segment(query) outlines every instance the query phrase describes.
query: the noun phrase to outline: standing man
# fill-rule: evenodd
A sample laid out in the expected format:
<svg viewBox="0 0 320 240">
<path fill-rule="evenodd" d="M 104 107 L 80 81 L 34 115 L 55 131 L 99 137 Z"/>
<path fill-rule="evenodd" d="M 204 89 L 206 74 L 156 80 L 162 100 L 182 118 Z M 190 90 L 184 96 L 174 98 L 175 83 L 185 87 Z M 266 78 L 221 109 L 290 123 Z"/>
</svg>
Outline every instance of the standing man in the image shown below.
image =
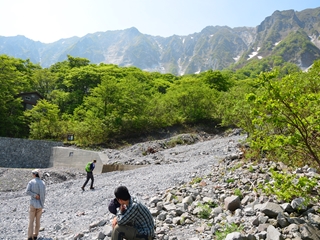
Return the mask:
<svg viewBox="0 0 320 240">
<path fill-rule="evenodd" d="M 40 220 L 44 206 L 46 192 L 46 188 L 44 182 L 40 179 L 39 174 L 39 169 L 36 169 L 32 171 L 32 175 L 33 179 L 28 183 L 26 190 L 26 194 L 30 196 L 31 196 L 30 204 L 29 217 L 28 236 L 28 240 L 36 240 L 38 236 L 40 227 Z M 34 221 L 35 223 L 35 228 L 34 225 Z"/>
<path fill-rule="evenodd" d="M 111 237 L 112 240 L 123 240 L 124 238 L 128 240 L 138 240 L 136 239 L 151 240 L 154 236 L 154 221 L 153 217 L 148 208 L 135 198 L 130 196 L 128 189 L 124 186 L 119 186 L 121 187 L 116 188 L 114 193 L 118 203 L 121 204 L 115 218 L 113 219 L 112 224 L 113 229 Z"/>
<path fill-rule="evenodd" d="M 90 162 L 86 165 L 85 169 L 87 173 L 87 178 L 85 182 L 81 188 L 84 192 L 85 189 L 84 189 L 89 180 L 91 179 L 91 184 L 90 189 L 94 190 L 93 184 L 94 182 L 93 171 L 95 167 L 96 160 L 92 160 L 94 161 Z"/>
</svg>

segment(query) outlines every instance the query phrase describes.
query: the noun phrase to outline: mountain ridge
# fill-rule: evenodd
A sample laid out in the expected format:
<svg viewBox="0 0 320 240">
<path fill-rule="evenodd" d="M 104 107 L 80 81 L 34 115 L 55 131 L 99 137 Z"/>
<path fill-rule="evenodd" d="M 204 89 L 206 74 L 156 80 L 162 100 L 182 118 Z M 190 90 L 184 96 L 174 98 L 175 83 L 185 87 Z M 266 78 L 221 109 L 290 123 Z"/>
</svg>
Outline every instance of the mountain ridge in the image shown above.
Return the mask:
<svg viewBox="0 0 320 240">
<path fill-rule="evenodd" d="M 30 59 L 31 62 L 38 63 L 43 67 L 48 67 L 57 62 L 66 60 L 68 55 L 86 58 L 92 63 L 99 64 L 99 63 L 114 64 L 121 66 L 134 66 L 146 71 L 154 71 L 179 75 L 199 73 L 210 69 L 219 70 L 230 67 L 231 65 L 244 64 L 251 59 L 260 59 L 275 55 L 280 56 L 286 61 L 294 63 L 304 70 L 308 68 L 314 61 L 320 57 L 320 8 L 306 9 L 299 12 L 293 10 L 275 11 L 271 16 L 267 16 L 258 26 L 254 27 L 207 26 L 199 32 L 183 36 L 175 35 L 168 37 L 154 36 L 140 33 L 137 28 L 133 27 L 123 30 L 113 30 L 103 32 L 89 33 L 82 37 L 73 37 L 59 40 L 52 43 L 43 43 L 29 39 L 21 35 L 13 37 L 6 37 L 0 36 L 0 53 L 23 59 Z M 298 46 L 288 46 L 289 42 L 293 43 L 299 41 Z M 299 46 L 306 47 L 302 52 Z M 302 34 L 309 38 L 301 38 Z M 284 44 L 280 42 L 287 42 L 287 46 Z M 287 50 L 278 49 L 283 47 Z"/>
</svg>

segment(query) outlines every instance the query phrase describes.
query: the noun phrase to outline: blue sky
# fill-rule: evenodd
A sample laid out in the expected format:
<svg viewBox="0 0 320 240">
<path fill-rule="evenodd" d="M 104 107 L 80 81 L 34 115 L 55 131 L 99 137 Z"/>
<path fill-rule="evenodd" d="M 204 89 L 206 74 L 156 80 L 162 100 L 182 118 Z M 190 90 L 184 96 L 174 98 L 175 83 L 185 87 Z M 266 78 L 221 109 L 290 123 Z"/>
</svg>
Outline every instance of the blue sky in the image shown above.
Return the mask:
<svg viewBox="0 0 320 240">
<path fill-rule="evenodd" d="M 122 30 L 132 27 L 136 27 L 141 33 L 156 36 L 188 35 L 200 31 L 207 26 L 221 26 L 238 27 L 245 26 L 254 27 L 258 25 L 267 17 L 277 10 L 287 10 L 292 9 L 296 11 L 300 11 L 309 8 L 315 8 L 320 7 L 320 0 L 218 0 L 98 0 L 0 0 L 0 7 L 1 11 L 0 18 L 0 36 L 10 36 L 23 35 L 33 40 L 49 43 L 64 38 L 68 38 L 74 36 L 82 37 L 89 33 L 102 32 L 110 30 Z"/>
</svg>

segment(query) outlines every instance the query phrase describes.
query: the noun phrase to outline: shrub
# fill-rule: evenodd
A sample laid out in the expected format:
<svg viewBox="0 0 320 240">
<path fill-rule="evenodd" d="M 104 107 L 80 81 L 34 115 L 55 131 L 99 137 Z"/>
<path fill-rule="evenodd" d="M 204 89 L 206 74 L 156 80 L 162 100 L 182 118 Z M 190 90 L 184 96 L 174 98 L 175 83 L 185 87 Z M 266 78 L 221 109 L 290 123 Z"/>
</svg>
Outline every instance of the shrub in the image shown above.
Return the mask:
<svg viewBox="0 0 320 240">
<path fill-rule="evenodd" d="M 170 148 L 174 147 L 178 145 L 182 145 L 184 144 L 184 140 L 180 137 L 175 137 L 177 138 L 172 138 L 167 144 L 168 147 Z"/>
<path fill-rule="evenodd" d="M 241 200 L 242 198 L 243 197 L 240 189 L 235 189 L 234 192 L 234 194 L 240 198 Z"/>
<path fill-rule="evenodd" d="M 215 233 L 216 237 L 216 240 L 224 240 L 229 233 L 236 232 L 241 232 L 243 230 L 243 226 L 241 225 L 238 226 L 237 224 L 233 223 L 229 224 L 227 224 L 224 229 L 220 230 Z"/>
<path fill-rule="evenodd" d="M 232 183 L 236 180 L 232 178 L 231 178 L 229 179 L 227 179 L 227 183 Z"/>
<path fill-rule="evenodd" d="M 271 170 L 273 181 L 268 182 L 263 185 L 259 185 L 259 188 L 264 192 L 269 195 L 276 195 L 279 200 L 290 201 L 297 197 L 301 197 L 305 199 L 307 205 L 311 201 L 317 201 L 317 197 L 311 195 L 314 189 L 317 184 L 317 179 L 313 178 L 310 178 L 303 176 L 300 177 L 294 174 L 284 173 L 284 174 L 276 172 L 275 170 Z"/>
<path fill-rule="evenodd" d="M 190 183 L 190 184 L 194 184 L 199 183 L 202 181 L 202 178 L 198 177 L 194 178 L 193 178 L 191 182 Z"/>
<path fill-rule="evenodd" d="M 200 210 L 198 214 L 198 217 L 203 219 L 207 219 L 209 218 L 211 213 L 211 209 L 209 205 L 210 204 L 206 204 L 198 203 L 198 208 L 199 206 Z"/>
</svg>

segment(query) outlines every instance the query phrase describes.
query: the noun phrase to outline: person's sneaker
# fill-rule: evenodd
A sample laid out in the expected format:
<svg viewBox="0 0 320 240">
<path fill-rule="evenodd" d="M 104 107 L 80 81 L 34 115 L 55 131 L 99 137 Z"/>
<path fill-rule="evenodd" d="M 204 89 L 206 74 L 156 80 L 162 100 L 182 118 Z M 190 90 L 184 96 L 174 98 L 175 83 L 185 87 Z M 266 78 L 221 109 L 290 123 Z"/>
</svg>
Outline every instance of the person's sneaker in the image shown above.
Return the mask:
<svg viewBox="0 0 320 240">
<path fill-rule="evenodd" d="M 94 187 L 89 188 L 92 190 L 94 190 Z"/>
<path fill-rule="evenodd" d="M 81 187 L 82 190 L 85 191 L 84 187 Z"/>
</svg>

